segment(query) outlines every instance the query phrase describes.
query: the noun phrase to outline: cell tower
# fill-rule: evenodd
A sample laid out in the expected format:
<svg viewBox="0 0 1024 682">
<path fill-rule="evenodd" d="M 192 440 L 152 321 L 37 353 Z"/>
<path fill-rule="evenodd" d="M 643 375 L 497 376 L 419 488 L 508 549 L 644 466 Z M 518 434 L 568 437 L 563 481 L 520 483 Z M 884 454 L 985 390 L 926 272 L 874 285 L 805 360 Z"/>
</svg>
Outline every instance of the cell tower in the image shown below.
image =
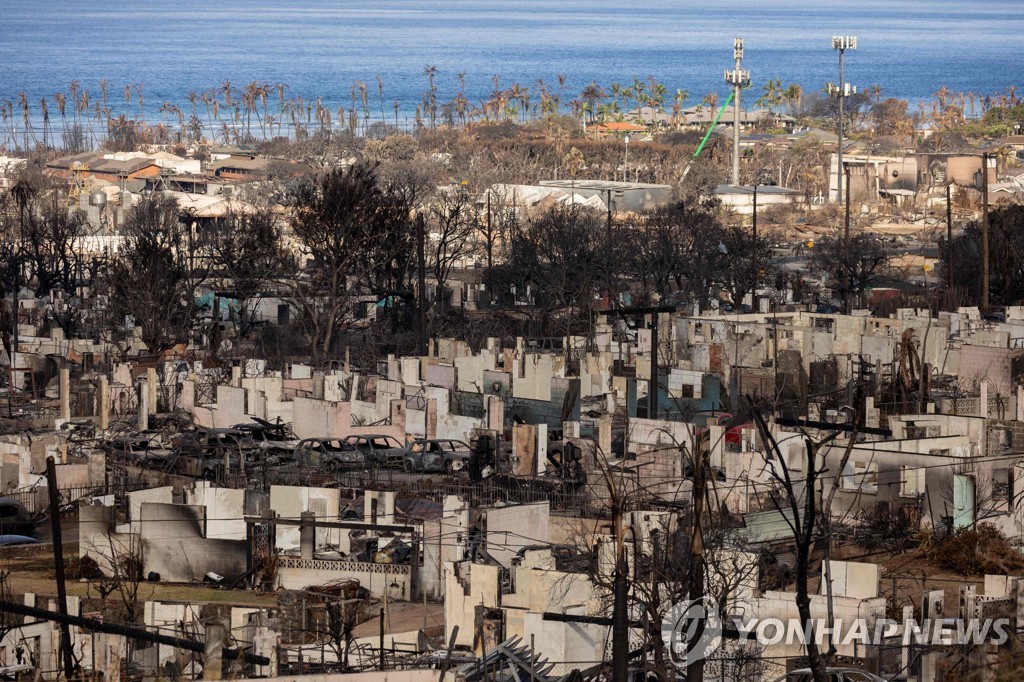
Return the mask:
<svg viewBox="0 0 1024 682">
<path fill-rule="evenodd" d="M 741 109 L 740 100 L 741 96 L 740 92 L 742 88 L 749 86 L 750 82 L 750 71 L 741 69 L 744 50 L 743 38 L 735 38 L 734 43 L 734 49 L 735 69 L 725 71 L 725 79 L 733 88 L 734 119 L 733 124 L 733 159 L 731 183 L 734 187 L 739 185 L 740 133 L 740 123 Z"/>
</svg>

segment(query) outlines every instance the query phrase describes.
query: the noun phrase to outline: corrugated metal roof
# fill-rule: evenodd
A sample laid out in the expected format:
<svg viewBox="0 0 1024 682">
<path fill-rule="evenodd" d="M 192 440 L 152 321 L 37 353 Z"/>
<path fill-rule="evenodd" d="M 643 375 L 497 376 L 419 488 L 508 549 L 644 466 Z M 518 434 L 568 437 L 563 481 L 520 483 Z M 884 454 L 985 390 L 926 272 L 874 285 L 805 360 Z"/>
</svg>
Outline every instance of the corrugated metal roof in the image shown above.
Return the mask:
<svg viewBox="0 0 1024 682">
<path fill-rule="evenodd" d="M 744 520 L 748 533 L 748 541 L 752 543 L 769 543 L 792 540 L 793 536 L 790 524 L 794 518 L 792 510 L 787 509 L 783 512 L 773 510 L 762 512 L 749 513 L 744 516 Z"/>
<path fill-rule="evenodd" d="M 774 185 L 757 185 L 757 191 L 759 195 L 800 195 L 804 193 L 797 190 Z M 713 191 L 714 194 L 738 194 L 753 195 L 753 187 L 748 185 L 741 185 L 737 186 L 731 185 L 717 185 Z"/>
<path fill-rule="evenodd" d="M 136 172 L 144 168 L 157 165 L 155 161 L 146 157 L 121 160 L 103 158 L 103 156 L 95 153 L 86 153 L 64 157 L 46 164 L 51 168 L 70 169 L 76 164 L 82 164 L 87 172 L 111 174 Z"/>
<path fill-rule="evenodd" d="M 232 169 L 249 170 L 255 170 L 259 171 L 266 170 L 270 163 L 271 159 L 263 157 L 255 158 L 233 158 L 221 160 L 210 164 L 210 170 Z"/>
</svg>

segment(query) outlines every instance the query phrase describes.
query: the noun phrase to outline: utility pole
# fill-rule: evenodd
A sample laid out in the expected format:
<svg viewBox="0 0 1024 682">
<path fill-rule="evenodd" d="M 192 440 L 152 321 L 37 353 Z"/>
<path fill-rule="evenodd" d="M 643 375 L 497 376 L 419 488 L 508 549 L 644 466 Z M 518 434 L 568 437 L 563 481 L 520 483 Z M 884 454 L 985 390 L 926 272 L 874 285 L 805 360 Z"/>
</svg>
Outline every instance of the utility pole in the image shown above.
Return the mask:
<svg viewBox="0 0 1024 682">
<path fill-rule="evenodd" d="M 658 419 L 658 392 L 659 388 L 658 377 L 659 322 L 659 316 L 658 312 L 653 312 L 651 316 L 652 320 L 651 339 L 651 355 L 649 395 L 648 399 L 649 405 L 649 419 Z"/>
<path fill-rule="evenodd" d="M 385 608 L 383 607 L 379 609 L 380 624 L 379 629 L 379 670 L 383 672 L 386 668 L 385 649 Z M 387 599 L 386 586 L 385 588 L 385 605 Z"/>
<path fill-rule="evenodd" d="M 838 184 L 837 202 L 843 201 L 843 145 L 844 123 L 844 99 L 851 94 L 856 94 L 856 87 L 851 88 L 845 81 L 844 66 L 844 54 L 847 49 L 852 50 L 857 50 L 857 36 L 832 36 L 832 48 L 839 51 L 839 86 L 829 83 L 827 88 L 830 95 L 837 97 L 839 106 L 838 142 L 837 146 L 838 164 L 837 172 Z"/>
<path fill-rule="evenodd" d="M 990 254 L 989 231 L 989 197 L 988 164 L 989 154 L 983 152 L 982 157 L 982 217 L 983 283 L 983 309 L 988 310 L 990 303 L 990 266 L 989 262 Z"/>
<path fill-rule="evenodd" d="M 954 269 L 953 265 L 954 253 L 952 246 L 952 233 L 953 227 L 952 218 L 951 195 L 951 185 L 947 184 L 946 191 L 946 212 L 947 234 L 946 246 L 947 286 L 948 290 L 952 291 L 954 284 Z"/>
<path fill-rule="evenodd" d="M 744 53 L 744 44 L 742 38 L 735 38 L 734 43 L 734 49 L 735 69 L 725 71 L 725 81 L 732 86 L 733 90 L 734 119 L 733 124 L 733 161 L 731 181 L 732 186 L 739 186 L 740 140 L 741 89 L 750 85 L 750 72 L 742 70 L 742 61 Z"/>
<path fill-rule="evenodd" d="M 68 618 L 67 599 L 60 517 L 59 493 L 56 474 L 54 457 L 48 456 L 46 462 L 46 472 L 49 502 L 49 514 L 51 522 L 52 540 L 57 588 L 58 613 L 64 618 Z M 65 679 L 70 681 L 74 672 L 74 663 L 69 626 L 67 622 L 60 622 L 60 643 Z"/>
<path fill-rule="evenodd" d="M 14 379 L 17 367 L 17 357 L 19 350 L 19 295 L 21 267 L 22 266 L 21 253 L 23 245 L 19 236 L 17 244 L 11 244 L 16 255 L 12 258 L 13 272 L 13 285 L 11 315 L 12 327 L 11 348 L 8 383 L 8 416 L 13 418 L 13 404 L 12 399 L 14 388 Z M 18 205 L 19 215 L 19 234 L 24 236 L 28 204 L 34 192 L 25 182 L 19 182 L 10 190 Z"/>
<path fill-rule="evenodd" d="M 426 311 L 425 256 L 425 219 L 421 213 L 416 218 L 417 241 L 418 277 L 418 352 L 420 356 L 425 356 L 427 351 Z"/>
<path fill-rule="evenodd" d="M 693 528 L 690 546 L 689 569 L 689 598 L 691 604 L 704 599 L 704 552 L 702 523 L 705 495 L 705 483 L 706 455 L 710 442 L 706 448 L 703 439 L 697 439 L 694 455 L 694 477 L 692 490 Z M 704 662 L 700 656 L 687 666 L 686 679 L 690 682 L 703 682 Z M 702 633 L 704 624 L 700 622 L 698 632 L 694 634 L 699 639 Z"/>
<path fill-rule="evenodd" d="M 491 278 L 493 263 L 493 246 L 494 242 L 492 221 L 491 200 L 491 188 L 488 188 L 486 194 L 486 209 L 487 213 L 486 217 L 487 235 L 487 267 L 486 284 L 489 291 L 492 286 Z"/>
<path fill-rule="evenodd" d="M 59 613 L 35 607 L 30 607 L 18 602 L 0 600 L 0 611 L 29 617 L 33 619 L 72 625 L 88 631 L 120 635 L 134 640 L 150 642 L 198 653 L 204 653 L 206 649 L 203 643 L 150 631 L 141 626 L 123 625 L 113 622 L 78 616 L 64 616 Z M 267 657 L 250 653 L 243 653 L 238 649 L 229 649 L 225 648 L 222 653 L 223 657 L 232 660 L 240 659 L 256 665 L 269 665 L 270 661 Z"/>
<path fill-rule="evenodd" d="M 8 417 L 13 419 L 13 404 L 12 400 L 17 366 L 17 358 L 19 346 L 19 307 L 18 292 L 20 283 L 19 278 L 21 264 L 19 259 L 15 257 L 13 265 L 13 286 L 11 308 L 11 319 L 12 323 L 11 346 L 7 396 L 8 408 Z"/>
<path fill-rule="evenodd" d="M 845 200 L 844 233 L 844 306 L 846 315 L 850 313 L 850 290 L 852 265 L 851 261 L 850 244 L 850 199 L 849 182 L 850 172 L 849 168 L 845 168 L 846 189 Z"/>
<path fill-rule="evenodd" d="M 753 187 L 753 208 L 752 231 L 752 237 L 756 242 L 757 236 L 757 181 L 755 180 Z"/>
<path fill-rule="evenodd" d="M 612 222 L 613 218 L 612 213 L 612 189 L 607 189 L 607 207 L 606 230 L 606 292 L 609 308 L 614 307 L 613 303 L 612 280 L 612 264 L 613 242 Z"/>
<path fill-rule="evenodd" d="M 616 555 L 613 582 L 612 647 L 612 682 L 628 682 L 628 647 L 629 641 L 627 564 L 625 557 L 625 543 L 623 522 L 624 506 L 621 496 L 622 491 L 620 487 L 613 496 L 613 528 L 615 533 Z M 607 472 L 610 478 L 612 472 Z"/>
</svg>

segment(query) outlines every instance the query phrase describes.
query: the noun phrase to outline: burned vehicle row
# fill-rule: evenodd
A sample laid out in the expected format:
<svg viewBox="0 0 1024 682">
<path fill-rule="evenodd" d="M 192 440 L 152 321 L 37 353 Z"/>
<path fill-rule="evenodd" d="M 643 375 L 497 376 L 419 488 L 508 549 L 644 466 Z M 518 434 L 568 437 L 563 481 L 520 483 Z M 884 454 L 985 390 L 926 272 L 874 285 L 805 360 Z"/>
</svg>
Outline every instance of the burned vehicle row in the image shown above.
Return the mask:
<svg viewBox="0 0 1024 682">
<path fill-rule="evenodd" d="M 287 426 L 258 420 L 228 428 L 197 427 L 169 432 L 153 430 L 112 438 L 101 445 L 112 462 L 223 483 L 226 474 L 242 474 L 263 477 L 279 469 L 283 475 L 293 477 L 304 472 L 335 473 L 345 471 L 377 469 L 400 469 L 410 473 L 454 475 L 467 469 L 472 447 L 462 440 L 416 438 L 404 442 L 392 435 L 381 433 L 352 434 L 344 437 L 325 436 L 296 439 Z"/>
</svg>

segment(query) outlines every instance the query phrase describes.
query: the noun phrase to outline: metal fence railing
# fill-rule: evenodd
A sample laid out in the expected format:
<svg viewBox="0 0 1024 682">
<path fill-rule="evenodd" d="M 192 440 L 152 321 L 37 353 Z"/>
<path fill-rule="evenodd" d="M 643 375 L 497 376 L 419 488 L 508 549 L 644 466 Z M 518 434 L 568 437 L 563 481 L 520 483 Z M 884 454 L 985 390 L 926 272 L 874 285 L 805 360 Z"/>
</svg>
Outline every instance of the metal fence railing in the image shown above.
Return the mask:
<svg viewBox="0 0 1024 682">
<path fill-rule="evenodd" d="M 65 512 L 69 505 L 76 505 L 80 500 L 97 496 L 110 495 L 120 498 L 129 493 L 149 486 L 140 481 L 122 481 L 107 483 L 95 486 L 78 486 L 59 489 L 59 504 Z M 28 489 L 9 492 L 2 496 L 21 503 L 30 514 L 38 515 L 49 510 L 49 494 L 46 486 L 35 486 Z"/>
</svg>

